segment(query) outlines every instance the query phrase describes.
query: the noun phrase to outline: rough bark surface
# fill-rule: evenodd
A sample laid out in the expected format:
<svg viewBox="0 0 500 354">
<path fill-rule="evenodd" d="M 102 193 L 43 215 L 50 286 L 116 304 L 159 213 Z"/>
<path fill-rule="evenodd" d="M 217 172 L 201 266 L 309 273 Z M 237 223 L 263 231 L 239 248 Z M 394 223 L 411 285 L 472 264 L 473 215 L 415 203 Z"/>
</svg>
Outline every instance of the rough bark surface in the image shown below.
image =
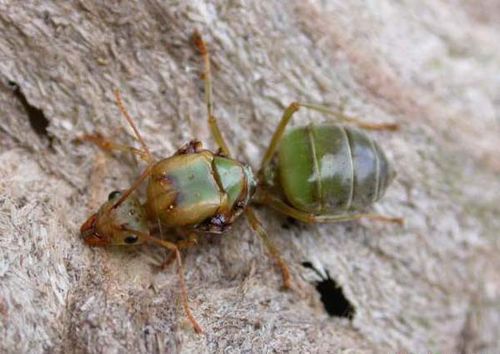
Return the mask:
<svg viewBox="0 0 500 354">
<path fill-rule="evenodd" d="M 68 1 L 50 2 L 1 0 L 0 11 L 0 351 L 5 352 L 340 352 L 498 352 L 500 348 L 500 244 L 497 233 L 500 228 L 500 74 L 500 7 L 496 1 L 292 1 L 178 2 L 140 1 L 132 2 Z M 313 226 L 289 224 L 280 216 L 263 207 L 257 211 L 291 267 L 299 291 L 280 292 L 280 276 L 266 256 L 264 248 L 242 219 L 223 237 L 208 237 L 185 253 L 186 277 L 194 314 L 205 329 L 205 335 L 194 335 L 178 302 L 178 283 L 174 266 L 163 272 L 156 270 L 165 253 L 150 246 L 129 252 L 118 249 L 90 249 L 79 240 L 79 226 L 111 190 L 127 187 L 144 165 L 124 155 L 106 156 L 94 146 L 75 142 L 84 133 L 99 132 L 123 142 L 133 142 L 113 101 L 112 91 L 119 87 L 148 144 L 158 156 L 168 156 L 194 136 L 214 148 L 206 122 L 199 58 L 188 39 L 195 28 L 201 31 L 212 49 L 216 113 L 234 154 L 256 167 L 284 107 L 294 99 L 337 107 L 344 103 L 348 112 L 374 122 L 399 122 L 401 132 L 372 134 L 394 162 L 399 177 L 373 210 L 406 218 L 405 227 L 366 222 Z M 319 279 L 301 263 L 308 262 L 334 278 L 356 310 L 353 320 L 328 316 L 312 283 Z M 318 122 L 329 118 L 301 111 L 294 123 Z"/>
</svg>

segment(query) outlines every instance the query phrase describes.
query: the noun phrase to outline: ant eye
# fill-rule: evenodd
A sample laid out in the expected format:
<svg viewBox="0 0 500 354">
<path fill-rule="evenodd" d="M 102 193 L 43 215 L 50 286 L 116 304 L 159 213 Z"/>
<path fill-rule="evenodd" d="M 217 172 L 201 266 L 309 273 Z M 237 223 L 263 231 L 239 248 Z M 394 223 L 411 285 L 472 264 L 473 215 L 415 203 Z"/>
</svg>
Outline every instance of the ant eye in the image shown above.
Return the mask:
<svg viewBox="0 0 500 354">
<path fill-rule="evenodd" d="M 124 242 L 127 244 L 132 244 L 138 241 L 138 236 L 136 235 L 130 235 L 128 236 L 124 239 Z"/>
<path fill-rule="evenodd" d="M 121 192 L 116 190 L 116 191 L 111 192 L 108 196 L 108 201 L 112 201 L 110 200 L 114 199 L 120 195 L 121 195 Z"/>
</svg>

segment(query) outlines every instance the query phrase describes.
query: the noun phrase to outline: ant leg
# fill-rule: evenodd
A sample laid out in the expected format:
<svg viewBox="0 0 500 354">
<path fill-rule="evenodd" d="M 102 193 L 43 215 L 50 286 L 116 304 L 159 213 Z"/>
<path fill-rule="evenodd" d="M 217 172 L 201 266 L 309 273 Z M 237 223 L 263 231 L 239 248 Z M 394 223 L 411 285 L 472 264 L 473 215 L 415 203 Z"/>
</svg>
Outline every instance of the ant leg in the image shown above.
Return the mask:
<svg viewBox="0 0 500 354">
<path fill-rule="evenodd" d="M 148 163 L 146 168 L 136 180 L 129 189 L 126 190 L 121 196 L 113 205 L 111 208 L 117 208 L 125 200 L 126 200 L 131 193 L 140 186 L 141 183 L 151 174 L 154 163 L 154 159 L 132 119 L 125 108 L 123 103 L 121 99 L 120 92 L 116 88 L 115 93 L 116 102 L 121 112 L 133 130 L 135 135 L 137 139 L 141 144 L 143 149 L 143 157 Z M 119 148 L 123 148 L 124 146 L 117 144 Z M 128 151 L 132 151 L 129 147 L 125 147 Z M 97 140 L 101 142 L 107 142 L 104 140 Z"/>
<path fill-rule="evenodd" d="M 176 258 L 176 256 L 175 252 L 171 252 L 167 255 L 169 256 L 157 267 L 162 270 L 163 270 L 167 269 Z"/>
<path fill-rule="evenodd" d="M 186 240 L 182 240 L 178 242 L 175 243 L 178 249 L 180 250 L 189 248 L 194 246 L 198 244 L 197 234 L 193 232 L 188 235 Z M 170 252 L 168 256 L 162 263 L 162 264 L 158 267 L 164 270 L 165 269 L 175 260 L 175 254 L 174 252 Z"/>
<path fill-rule="evenodd" d="M 208 121 L 212 136 L 224 155 L 226 156 L 230 156 L 230 151 L 223 137 L 217 122 L 217 118 L 213 115 L 213 97 L 211 77 L 211 69 L 209 52 L 206 44 L 198 31 L 194 31 L 192 38 L 193 42 L 203 58 L 204 64 L 204 71 L 202 76 L 205 84 L 205 102 L 207 107 Z"/>
<path fill-rule="evenodd" d="M 256 232 L 263 242 L 267 249 L 271 257 L 276 263 L 280 270 L 282 275 L 283 283 L 284 288 L 289 289 L 291 288 L 291 277 L 290 272 L 288 266 L 282 258 L 279 251 L 272 242 L 267 233 L 258 219 L 254 212 L 252 208 L 248 207 L 245 211 L 245 214 L 250 225 L 252 229 Z"/>
<path fill-rule="evenodd" d="M 90 142 L 96 145 L 105 152 L 109 152 L 114 150 L 124 152 L 129 152 L 136 155 L 143 160 L 147 162 L 152 162 L 154 159 L 145 142 L 125 107 L 121 98 L 119 90 L 117 88 L 114 93 L 117 105 L 120 111 L 134 132 L 135 138 L 139 141 L 142 146 L 142 149 L 138 149 L 134 147 L 113 142 L 111 139 L 105 137 L 98 133 L 94 134 L 86 134 L 78 138 L 78 140 Z"/>
<path fill-rule="evenodd" d="M 86 134 L 82 136 L 78 137 L 78 140 L 92 143 L 99 147 L 102 150 L 106 152 L 118 151 L 123 152 L 129 152 L 136 155 L 143 160 L 147 162 L 149 161 L 150 156 L 144 151 L 131 146 L 126 145 L 113 142 L 111 139 L 105 137 L 98 133 L 94 134 Z"/>
<path fill-rule="evenodd" d="M 198 235 L 194 232 L 192 232 L 188 234 L 186 239 L 178 241 L 176 244 L 179 249 L 184 249 L 192 247 L 198 244 Z"/>
<path fill-rule="evenodd" d="M 399 125 L 396 123 L 372 123 L 366 122 L 356 117 L 345 115 L 343 107 L 339 111 L 335 111 L 325 106 L 314 104 L 303 103 L 299 103 L 299 106 L 322 113 L 333 116 L 340 122 L 347 124 L 352 124 L 364 129 L 371 130 L 384 130 L 395 131 L 399 129 Z"/>
<path fill-rule="evenodd" d="M 307 104 L 303 103 L 293 102 L 286 108 L 280 121 L 274 133 L 270 143 L 263 157 L 259 171 L 260 174 L 268 165 L 277 149 L 285 131 L 286 127 L 290 121 L 294 113 L 298 111 L 302 107 L 333 116 L 339 121 L 344 123 L 353 124 L 365 129 L 378 130 L 396 130 L 400 127 L 394 123 L 379 123 L 381 124 L 364 122 L 357 118 L 348 116 L 343 113 L 343 109 L 340 111 L 334 111 L 320 105 Z"/>
<path fill-rule="evenodd" d="M 300 106 L 297 102 L 293 102 L 286 108 L 280 121 L 273 135 L 270 143 L 265 153 L 260 165 L 259 174 L 267 167 L 273 156 L 276 151 L 285 131 L 285 129 L 293 115 L 293 114 L 299 110 Z"/>
<path fill-rule="evenodd" d="M 113 209 L 118 207 L 122 202 L 126 200 L 131 193 L 138 188 L 143 181 L 152 173 L 152 170 L 154 166 L 154 162 L 150 162 L 146 168 L 141 174 L 127 190 L 123 192 L 123 193 L 119 199 L 115 202 L 111 208 Z"/>
<path fill-rule="evenodd" d="M 299 210 L 290 206 L 281 200 L 268 194 L 262 193 L 257 202 L 268 205 L 276 211 L 280 213 L 306 223 L 331 223 L 355 220 L 363 218 L 372 220 L 396 223 L 400 225 L 404 225 L 404 218 L 388 216 L 372 213 L 345 214 L 333 215 L 317 215 Z"/>
<path fill-rule="evenodd" d="M 203 333 L 203 330 L 194 317 L 189 307 L 188 296 L 187 288 L 185 284 L 184 273 L 184 269 L 180 252 L 178 247 L 173 243 L 156 238 L 152 236 L 147 235 L 143 235 L 149 241 L 172 251 L 175 255 L 178 267 L 178 274 L 181 292 L 181 297 L 182 303 L 184 310 L 196 333 Z"/>
</svg>

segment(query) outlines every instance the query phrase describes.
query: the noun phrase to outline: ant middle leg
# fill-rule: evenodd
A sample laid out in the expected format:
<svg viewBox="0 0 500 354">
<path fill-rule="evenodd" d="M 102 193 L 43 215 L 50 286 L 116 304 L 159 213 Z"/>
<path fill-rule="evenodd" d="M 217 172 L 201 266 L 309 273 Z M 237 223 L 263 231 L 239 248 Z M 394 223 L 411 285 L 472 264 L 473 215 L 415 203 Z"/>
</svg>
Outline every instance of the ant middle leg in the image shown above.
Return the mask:
<svg viewBox="0 0 500 354">
<path fill-rule="evenodd" d="M 141 236 L 146 237 L 149 242 L 156 244 L 169 250 L 173 252 L 176 262 L 177 260 L 179 282 L 181 293 L 181 300 L 185 313 L 192 325 L 195 332 L 199 334 L 203 333 L 203 329 L 198 323 L 193 315 L 189 306 L 189 300 L 187 288 L 185 282 L 184 273 L 184 269 L 180 252 L 179 248 L 173 243 L 163 240 L 157 238 L 149 235 L 143 235 Z"/>
<path fill-rule="evenodd" d="M 286 290 L 292 288 L 292 284 L 291 277 L 288 265 L 282 258 L 279 251 L 269 237 L 268 233 L 265 230 L 261 223 L 258 219 L 254 211 L 250 206 L 245 210 L 245 214 L 249 223 L 251 227 L 257 234 L 261 238 L 271 257 L 279 268 L 282 274 L 283 286 Z"/>
<path fill-rule="evenodd" d="M 207 109 L 208 118 L 208 122 L 213 138 L 225 156 L 230 156 L 230 151 L 217 123 L 217 119 L 213 113 L 213 97 L 211 73 L 211 68 L 210 57 L 207 45 L 206 44 L 198 31 L 194 31 L 192 38 L 194 44 L 202 56 L 204 64 L 204 69 L 202 77 L 205 85 L 205 101 Z"/>
</svg>

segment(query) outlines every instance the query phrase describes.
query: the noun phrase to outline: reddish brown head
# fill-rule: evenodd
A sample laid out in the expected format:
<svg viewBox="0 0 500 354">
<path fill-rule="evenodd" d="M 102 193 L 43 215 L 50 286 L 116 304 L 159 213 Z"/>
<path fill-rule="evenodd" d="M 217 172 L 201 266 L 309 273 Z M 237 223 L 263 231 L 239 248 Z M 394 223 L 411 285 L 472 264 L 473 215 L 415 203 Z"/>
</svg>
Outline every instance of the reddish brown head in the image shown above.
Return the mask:
<svg viewBox="0 0 500 354">
<path fill-rule="evenodd" d="M 148 234 L 148 227 L 146 215 L 143 207 L 135 197 L 130 196 L 117 206 L 115 205 L 123 192 L 116 191 L 109 194 L 108 200 L 102 205 L 98 212 L 90 216 L 80 228 L 81 236 L 87 245 L 101 247 L 115 245 L 134 245 L 144 243 L 143 236 Z"/>
<path fill-rule="evenodd" d="M 89 217 L 85 223 L 81 226 L 80 230 L 81 236 L 86 244 L 92 247 L 96 246 L 101 247 L 109 245 L 109 239 L 104 237 L 97 232 L 96 230 L 97 212 Z"/>
</svg>

